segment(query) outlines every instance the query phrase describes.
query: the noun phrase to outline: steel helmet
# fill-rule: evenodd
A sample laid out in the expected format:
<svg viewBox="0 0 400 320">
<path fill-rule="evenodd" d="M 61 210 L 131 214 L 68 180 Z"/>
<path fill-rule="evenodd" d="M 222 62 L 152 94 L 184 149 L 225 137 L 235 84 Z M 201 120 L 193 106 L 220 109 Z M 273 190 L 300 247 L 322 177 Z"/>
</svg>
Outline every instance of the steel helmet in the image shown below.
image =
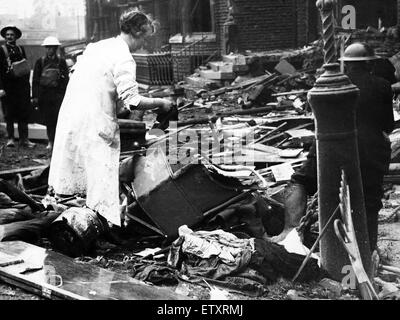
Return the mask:
<svg viewBox="0 0 400 320">
<path fill-rule="evenodd" d="M 45 39 L 42 44 L 41 46 L 60 46 L 61 44 L 57 38 L 52 36 L 50 36 L 46 38 Z"/>
<path fill-rule="evenodd" d="M 351 44 L 351 45 L 347 47 L 342 58 L 339 59 L 339 60 L 347 62 L 365 61 L 369 61 L 379 59 L 379 57 L 375 55 L 375 53 L 373 49 L 368 45 L 363 43 L 357 43 Z"/>
</svg>

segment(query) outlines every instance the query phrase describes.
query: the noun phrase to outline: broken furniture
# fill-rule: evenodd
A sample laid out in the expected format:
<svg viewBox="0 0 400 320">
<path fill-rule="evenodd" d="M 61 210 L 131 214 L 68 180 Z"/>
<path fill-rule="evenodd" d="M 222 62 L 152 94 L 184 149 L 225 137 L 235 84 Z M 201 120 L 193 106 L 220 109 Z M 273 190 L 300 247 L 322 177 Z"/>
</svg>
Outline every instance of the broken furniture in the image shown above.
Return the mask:
<svg viewBox="0 0 400 320">
<path fill-rule="evenodd" d="M 211 174 L 202 164 L 189 164 L 185 166 L 170 166 L 167 157 L 159 147 L 145 157 L 137 157 L 134 167 L 134 179 L 132 185 L 135 197 L 140 206 L 158 229 L 167 237 L 173 240 L 178 234 L 178 228 L 183 225 L 187 225 L 192 227 L 203 221 L 207 212 L 233 199 L 241 196 L 242 192 L 235 189 L 235 181 L 236 187 L 240 187 L 240 183 L 235 179 L 226 179 L 225 177 L 215 174 Z"/>
</svg>

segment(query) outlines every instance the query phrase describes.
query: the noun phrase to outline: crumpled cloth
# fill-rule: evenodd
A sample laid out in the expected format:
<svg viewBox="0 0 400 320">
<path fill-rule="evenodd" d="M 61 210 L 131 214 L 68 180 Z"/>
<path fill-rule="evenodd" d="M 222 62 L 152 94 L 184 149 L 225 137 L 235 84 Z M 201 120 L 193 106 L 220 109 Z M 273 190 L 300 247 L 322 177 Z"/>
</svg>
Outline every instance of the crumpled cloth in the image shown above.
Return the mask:
<svg viewBox="0 0 400 320">
<path fill-rule="evenodd" d="M 201 279 L 213 279 L 220 285 L 241 291 L 250 291 L 254 290 L 258 293 L 263 293 L 259 286 L 254 285 L 254 280 L 245 281 L 247 280 L 233 282 L 228 279 L 240 277 L 242 272 L 248 272 L 248 266 L 251 260 L 254 249 L 254 239 L 239 239 L 235 235 L 219 230 L 209 232 L 205 231 L 194 232 L 186 226 L 182 226 L 179 230 L 180 237 L 173 243 L 168 258 L 168 265 L 179 270 L 181 275 L 185 275 L 189 282 L 197 282 Z"/>
<path fill-rule="evenodd" d="M 168 258 L 168 265 L 179 270 L 181 275 L 188 277 L 190 281 L 195 282 L 199 279 L 212 279 L 228 288 L 246 292 L 255 295 L 263 293 L 262 287 L 275 282 L 280 277 L 289 278 L 293 277 L 301 265 L 304 259 L 303 255 L 288 252 L 284 246 L 260 239 L 239 239 L 235 235 L 219 230 L 209 232 L 205 231 L 192 232 L 186 225 L 179 229 L 180 237 L 172 244 Z M 300 281 L 308 281 L 318 277 L 320 271 L 317 259 L 310 259 L 299 278 Z"/>
<path fill-rule="evenodd" d="M 183 237 L 184 241 L 182 247 L 183 252 L 194 255 L 201 258 L 206 259 L 217 257 L 224 263 L 229 264 L 235 264 L 238 256 L 243 256 L 245 251 L 254 251 L 254 241 L 251 239 L 239 239 L 233 234 L 218 230 L 210 232 L 204 231 L 199 231 L 195 233 L 186 226 L 184 226 L 179 229 L 179 236 Z"/>
<path fill-rule="evenodd" d="M 179 281 L 175 270 L 165 265 L 157 264 L 150 264 L 140 263 L 134 265 L 133 269 L 134 271 L 132 276 L 136 279 L 144 282 L 148 282 L 157 285 L 171 285 L 169 286 L 177 285 Z"/>
<path fill-rule="evenodd" d="M 47 232 L 52 222 L 61 214 L 54 211 L 45 211 L 37 214 L 36 218 L 24 221 L 19 221 L 6 224 L 0 226 L 0 241 L 23 241 L 34 244 L 41 238 L 47 235 Z"/>
</svg>

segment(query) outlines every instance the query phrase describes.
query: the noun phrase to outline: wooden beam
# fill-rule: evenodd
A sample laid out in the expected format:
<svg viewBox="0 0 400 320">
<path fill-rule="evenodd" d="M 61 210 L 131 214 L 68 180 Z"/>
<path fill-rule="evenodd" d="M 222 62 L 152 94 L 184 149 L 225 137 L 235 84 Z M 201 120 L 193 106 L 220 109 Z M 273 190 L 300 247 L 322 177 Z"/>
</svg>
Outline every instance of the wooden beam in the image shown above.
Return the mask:
<svg viewBox="0 0 400 320">
<path fill-rule="evenodd" d="M 7 179 L 16 175 L 17 174 L 25 174 L 29 173 L 33 171 L 45 169 L 48 166 L 35 166 L 37 167 L 32 167 L 20 168 L 8 170 L 0 171 L 0 178 Z"/>
</svg>

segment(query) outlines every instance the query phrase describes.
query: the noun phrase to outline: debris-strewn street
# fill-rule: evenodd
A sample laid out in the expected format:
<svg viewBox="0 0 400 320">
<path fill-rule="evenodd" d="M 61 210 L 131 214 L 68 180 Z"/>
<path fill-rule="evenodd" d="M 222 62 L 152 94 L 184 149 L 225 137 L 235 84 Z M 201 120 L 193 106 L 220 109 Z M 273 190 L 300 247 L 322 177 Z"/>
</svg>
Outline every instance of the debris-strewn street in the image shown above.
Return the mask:
<svg viewBox="0 0 400 320">
<path fill-rule="evenodd" d="M 233 300 L 400 300 L 400 28 L 395 16 L 400 2 L 386 7 L 376 0 L 355 7 L 342 0 L 279 2 L 254 0 L 216 1 L 92 1 L 75 0 L 74 16 L 53 5 L 48 13 L 53 25 L 39 28 L 38 19 L 48 0 L 30 2 L 31 9 L 18 16 L 9 6 L 0 7 L 0 14 L 9 24 L 0 26 L 3 42 L 0 51 L 0 300 Z M 174 7 L 182 7 L 177 15 Z"/>
<path fill-rule="evenodd" d="M 249 299 L 283 300 L 288 299 L 360 299 L 350 291 L 339 289 L 339 284 L 334 285 L 323 282 L 313 281 L 309 283 L 293 283 L 289 280 L 279 279 L 277 283 L 267 286 L 266 292 L 261 296 L 257 297 L 241 294 L 237 292 L 225 292 L 223 298 L 244 300 Z M 397 184 L 386 184 L 386 189 L 384 207 L 380 213 L 379 236 L 379 246 L 382 262 L 389 265 L 400 266 L 398 242 L 400 238 L 399 231 L 398 195 Z M 77 261 L 88 263 L 117 272 L 133 275 L 137 268 L 143 261 L 134 257 L 131 253 L 137 251 L 141 247 L 145 248 L 147 244 L 129 240 L 123 245 L 114 245 L 102 239 L 94 252 L 90 256 L 77 258 Z M 48 158 L 45 148 L 45 144 L 39 145 L 36 149 L 27 151 L 29 158 L 23 157 L 20 161 L 17 157 L 15 152 L 4 152 L 2 158 L 2 164 L 12 164 L 13 168 L 42 166 Z M 207 285 L 203 283 L 195 285 L 181 280 L 179 284 L 169 283 L 166 288 L 194 299 L 210 299 L 211 291 Z M 44 299 L 17 288 L 0 284 L 1 299 L 14 300 L 31 300 Z M 391 283 L 398 284 L 398 279 L 385 271 L 381 271 L 380 278 L 384 281 Z M 40 246 L 51 248 L 51 244 L 48 240 L 43 239 L 39 241 Z M 151 264 L 164 260 L 161 256 L 159 260 L 152 260 Z M 3 136 L 1 143 L 6 142 Z M 138 259 L 131 262 L 131 258 Z M 19 166 L 20 162 L 24 165 Z"/>
</svg>

